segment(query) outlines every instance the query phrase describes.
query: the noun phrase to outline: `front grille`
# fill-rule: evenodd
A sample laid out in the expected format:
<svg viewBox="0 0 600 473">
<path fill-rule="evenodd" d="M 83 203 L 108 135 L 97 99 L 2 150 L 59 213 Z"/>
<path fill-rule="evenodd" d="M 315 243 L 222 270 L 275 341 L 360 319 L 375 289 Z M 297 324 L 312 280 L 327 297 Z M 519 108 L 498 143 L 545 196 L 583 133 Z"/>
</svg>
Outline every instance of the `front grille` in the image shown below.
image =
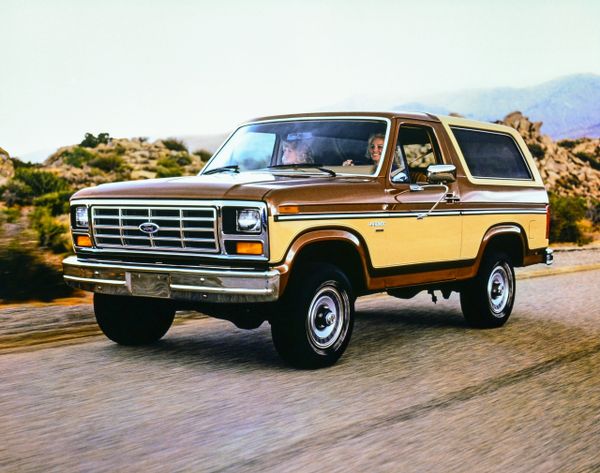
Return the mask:
<svg viewBox="0 0 600 473">
<path fill-rule="evenodd" d="M 97 248 L 117 248 L 133 250 L 178 251 L 201 253 L 215 253 L 219 250 L 217 241 L 216 222 L 216 209 L 209 207 L 152 207 L 130 206 L 92 206 L 92 230 Z M 140 224 L 154 223 L 159 228 L 155 233 L 149 234 L 141 231 Z"/>
</svg>

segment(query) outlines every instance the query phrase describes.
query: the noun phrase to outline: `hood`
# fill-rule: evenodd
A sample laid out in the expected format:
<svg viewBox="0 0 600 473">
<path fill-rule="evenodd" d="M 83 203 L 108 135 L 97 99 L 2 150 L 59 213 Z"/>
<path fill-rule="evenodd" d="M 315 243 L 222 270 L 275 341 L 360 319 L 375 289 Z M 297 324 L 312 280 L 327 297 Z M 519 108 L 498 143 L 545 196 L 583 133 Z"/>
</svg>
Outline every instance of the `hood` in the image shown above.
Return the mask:
<svg viewBox="0 0 600 473">
<path fill-rule="evenodd" d="M 381 196 L 381 190 L 377 178 L 369 176 L 353 176 L 303 175 L 295 173 L 285 174 L 273 174 L 269 172 L 246 172 L 238 174 L 223 173 L 205 176 L 196 176 L 111 183 L 83 189 L 74 195 L 71 199 L 196 199 L 219 200 L 242 200 L 267 201 L 273 206 L 301 203 L 316 209 L 324 203 L 349 205 L 353 206 L 359 204 L 357 197 L 361 196 L 363 200 L 369 201 L 368 195 Z M 357 193 L 357 186 L 361 186 L 361 191 Z"/>
<path fill-rule="evenodd" d="M 74 194 L 73 199 L 94 198 L 126 198 L 169 199 L 231 199 L 260 200 L 269 189 L 268 184 L 276 179 L 272 174 L 262 172 L 233 174 L 226 173 L 204 176 L 203 175 L 183 177 L 120 182 L 100 185 L 83 189 Z"/>
<path fill-rule="evenodd" d="M 132 181 L 104 184 L 94 187 L 85 188 L 73 195 L 72 199 L 128 199 L 132 198 L 151 199 L 202 199 L 225 200 L 265 200 L 270 192 L 277 195 L 277 200 L 291 200 L 298 192 L 303 193 L 309 191 L 312 196 L 319 197 L 320 189 L 345 188 L 358 182 L 373 181 L 372 177 L 340 176 L 333 178 L 329 176 L 312 174 L 304 176 L 299 173 L 281 174 L 273 174 L 269 172 L 244 172 L 239 174 L 225 173 L 184 177 Z"/>
</svg>

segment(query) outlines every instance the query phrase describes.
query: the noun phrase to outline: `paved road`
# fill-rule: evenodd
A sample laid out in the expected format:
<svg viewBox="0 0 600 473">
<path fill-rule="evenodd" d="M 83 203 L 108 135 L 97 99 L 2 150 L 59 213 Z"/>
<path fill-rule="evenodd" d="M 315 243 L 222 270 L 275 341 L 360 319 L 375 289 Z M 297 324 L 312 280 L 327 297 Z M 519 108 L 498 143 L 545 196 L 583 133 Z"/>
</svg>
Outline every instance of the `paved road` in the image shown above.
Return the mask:
<svg viewBox="0 0 600 473">
<path fill-rule="evenodd" d="M 189 319 L 173 328 L 164 340 L 150 348 L 124 348 L 94 336 L 77 345 L 35 349 L 0 356 L 0 471 L 277 471 L 316 471 L 589 472 L 600 470 L 600 270 L 520 280 L 514 315 L 504 329 L 476 331 L 464 325 L 456 295 L 434 306 L 425 294 L 406 302 L 381 295 L 360 300 L 354 336 L 348 351 L 337 366 L 321 371 L 294 371 L 281 364 L 272 347 L 267 324 L 249 333 L 215 319 Z"/>
</svg>

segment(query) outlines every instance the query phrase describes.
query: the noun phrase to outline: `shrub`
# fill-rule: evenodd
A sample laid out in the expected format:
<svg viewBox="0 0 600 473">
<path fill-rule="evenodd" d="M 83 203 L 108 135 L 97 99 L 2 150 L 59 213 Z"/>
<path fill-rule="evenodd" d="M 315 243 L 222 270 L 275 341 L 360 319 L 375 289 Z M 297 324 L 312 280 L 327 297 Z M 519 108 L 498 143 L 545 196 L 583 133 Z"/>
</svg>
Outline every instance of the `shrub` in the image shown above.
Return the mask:
<svg viewBox="0 0 600 473">
<path fill-rule="evenodd" d="M 578 152 L 574 155 L 583 161 L 588 162 L 591 166 L 593 168 L 600 171 L 600 161 L 596 157 L 591 154 L 584 152 Z"/>
<path fill-rule="evenodd" d="M 5 209 L 0 210 L 0 223 L 16 223 L 21 214 L 20 208 L 16 207 L 10 207 Z"/>
<path fill-rule="evenodd" d="M 11 157 L 10 159 L 12 163 L 15 170 L 19 168 L 40 168 L 41 164 L 37 163 L 33 163 L 21 161 L 21 160 L 15 157 Z"/>
<path fill-rule="evenodd" d="M 190 165 L 193 161 L 190 155 L 186 153 L 181 153 L 174 157 L 177 164 L 181 166 L 185 166 Z"/>
<path fill-rule="evenodd" d="M 72 150 L 66 151 L 62 153 L 61 157 L 64 163 L 78 168 L 82 168 L 87 163 L 95 158 L 95 154 L 89 151 L 81 146 L 75 146 Z"/>
<path fill-rule="evenodd" d="M 581 245 L 590 241 L 584 235 L 578 222 L 584 218 L 586 214 L 586 203 L 584 199 L 579 197 L 563 197 L 550 194 L 551 219 L 550 230 L 550 242 L 573 242 Z"/>
<path fill-rule="evenodd" d="M 528 144 L 528 147 L 532 155 L 535 159 L 543 159 L 545 155 L 545 148 L 540 145 L 536 143 L 531 143 L 533 144 Z"/>
<path fill-rule="evenodd" d="M 40 196 L 52 192 L 64 191 L 69 189 L 68 183 L 65 179 L 50 172 L 32 168 L 23 167 L 15 170 L 14 180 L 19 180 L 30 188 L 32 193 L 30 197 Z"/>
<path fill-rule="evenodd" d="M 186 165 L 192 162 L 191 158 L 187 155 L 177 155 L 175 156 L 166 156 L 158 160 L 156 169 L 157 177 L 174 177 L 181 176 L 183 173 L 182 165 Z"/>
<path fill-rule="evenodd" d="M 70 192 L 71 190 L 66 180 L 50 172 L 41 170 L 34 167 L 20 167 L 15 170 L 15 176 L 4 187 L 2 193 L 2 198 L 8 206 L 21 205 L 27 205 L 32 203 L 33 198 L 50 193 L 59 192 Z"/>
<path fill-rule="evenodd" d="M 164 146 L 168 149 L 172 151 L 181 151 L 188 152 L 188 150 L 182 140 L 179 140 L 175 138 L 166 138 L 168 139 L 161 140 Z"/>
<path fill-rule="evenodd" d="M 94 148 L 101 144 L 108 144 L 111 140 L 109 133 L 99 133 L 97 137 L 90 133 L 86 133 L 84 139 L 79 146 L 87 148 Z"/>
<path fill-rule="evenodd" d="M 66 191 L 54 192 L 46 194 L 40 197 L 34 198 L 33 203 L 36 207 L 42 207 L 48 209 L 52 216 L 56 216 L 69 213 L 69 200 L 72 193 L 71 189 Z"/>
<path fill-rule="evenodd" d="M 156 169 L 156 177 L 160 178 L 173 177 L 177 177 L 182 175 L 183 173 L 182 169 L 178 166 L 174 167 L 167 167 L 158 165 Z"/>
<path fill-rule="evenodd" d="M 126 167 L 125 161 L 123 157 L 116 155 L 108 155 L 104 156 L 98 156 L 88 163 L 92 167 L 94 167 L 106 172 L 116 172 L 124 170 Z"/>
<path fill-rule="evenodd" d="M 199 149 L 195 151 L 194 152 L 193 154 L 199 157 L 200 157 L 201 160 L 205 162 L 209 160 L 212 156 L 212 153 L 207 150 L 203 149 Z"/>
<path fill-rule="evenodd" d="M 593 225 L 597 227 L 600 226 L 600 201 L 596 201 L 591 204 L 588 209 L 586 213 L 586 217 L 589 218 Z"/>
<path fill-rule="evenodd" d="M 49 301 L 55 298 L 70 295 L 73 291 L 64 283 L 61 271 L 43 262 L 40 257 L 33 249 L 24 247 L 14 240 L 7 245 L 0 247 L 0 299 L 6 301 L 38 299 L 45 301 Z"/>
<path fill-rule="evenodd" d="M 70 250 L 69 230 L 68 226 L 60 222 L 51 215 L 49 209 L 42 207 L 36 207 L 31 216 L 31 222 L 32 228 L 36 230 L 38 234 L 38 241 L 40 246 L 49 249 L 55 253 L 64 253 Z"/>
<path fill-rule="evenodd" d="M 560 188 L 561 187 L 568 190 L 571 190 L 580 186 L 582 181 L 575 175 L 567 174 L 560 177 L 556 182 L 556 186 Z"/>
<path fill-rule="evenodd" d="M 582 140 L 573 140 L 566 139 L 559 141 L 557 144 L 562 147 L 568 149 L 572 149 L 576 146 L 582 142 Z"/>
<path fill-rule="evenodd" d="M 2 194 L 2 200 L 10 207 L 17 205 L 26 205 L 31 203 L 33 192 L 31 187 L 19 180 L 12 179 L 3 187 Z"/>
<path fill-rule="evenodd" d="M 179 154 L 165 156 L 161 158 L 157 161 L 157 165 L 168 167 L 186 166 L 194 162 L 188 153 L 177 153 Z"/>
</svg>

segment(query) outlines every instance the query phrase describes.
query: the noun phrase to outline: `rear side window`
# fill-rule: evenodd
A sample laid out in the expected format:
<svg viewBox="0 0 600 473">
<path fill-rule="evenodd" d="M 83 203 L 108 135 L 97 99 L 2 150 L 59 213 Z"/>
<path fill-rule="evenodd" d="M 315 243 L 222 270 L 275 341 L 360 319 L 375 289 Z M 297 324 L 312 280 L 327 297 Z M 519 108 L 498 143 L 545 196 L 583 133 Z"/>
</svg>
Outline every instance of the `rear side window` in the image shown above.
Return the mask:
<svg viewBox="0 0 600 473">
<path fill-rule="evenodd" d="M 531 180 L 532 176 L 523 156 L 514 140 L 511 136 L 499 133 L 481 131 L 463 128 L 451 127 L 472 176 L 482 178 L 511 179 Z"/>
</svg>

